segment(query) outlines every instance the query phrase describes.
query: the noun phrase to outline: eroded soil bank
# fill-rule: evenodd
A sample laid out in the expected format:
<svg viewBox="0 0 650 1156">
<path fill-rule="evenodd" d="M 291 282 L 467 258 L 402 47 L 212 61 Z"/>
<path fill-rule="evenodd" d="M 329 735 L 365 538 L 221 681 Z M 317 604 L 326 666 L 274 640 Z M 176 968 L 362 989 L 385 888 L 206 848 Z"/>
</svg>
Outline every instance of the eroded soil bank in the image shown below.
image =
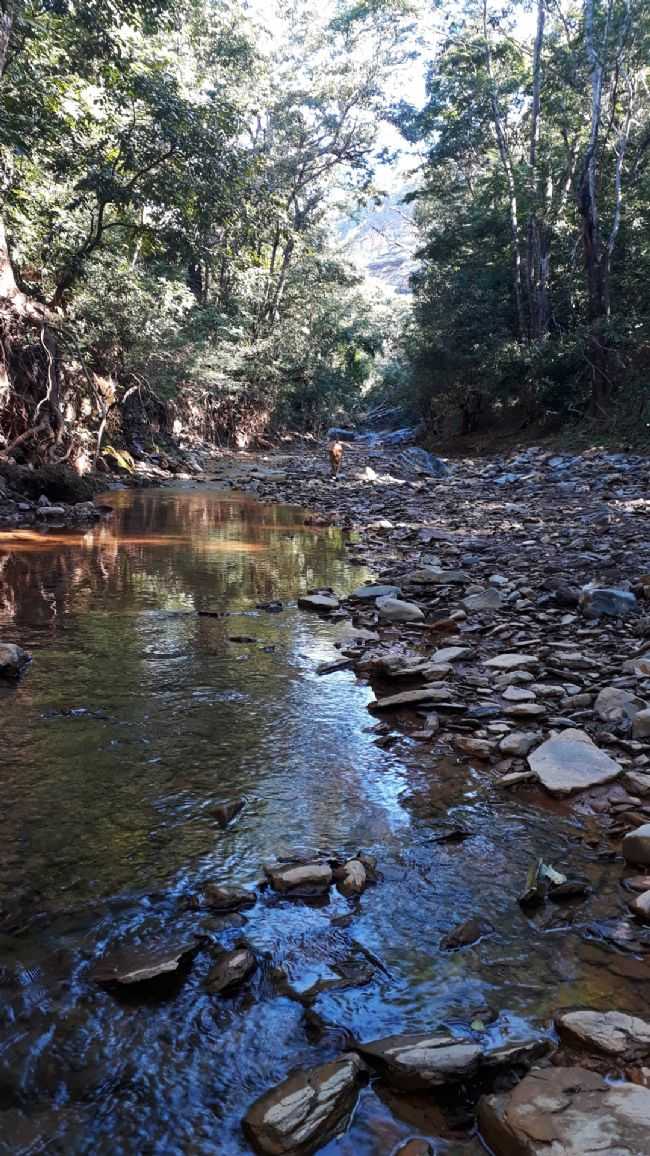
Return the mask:
<svg viewBox="0 0 650 1156">
<path fill-rule="evenodd" d="M 641 461 L 596 455 L 552 462 L 533 452 L 516 462 L 456 462 L 448 479 L 420 477 L 406 458 L 348 449 L 339 481 L 328 481 L 324 452 L 221 457 L 198 485 L 109 494 L 114 515 L 84 531 L 7 530 L 3 538 L 1 638 L 33 652 L 32 666 L 3 692 L 2 980 L 5 990 L 1 1079 L 2 1140 L 11 1152 L 325 1152 L 329 1156 L 387 1156 L 400 1150 L 478 1154 L 486 1137 L 496 1153 L 542 1152 L 553 1139 L 572 1152 L 588 1151 L 585 1122 L 607 1117 L 637 1156 L 647 1105 L 649 930 L 628 904 L 644 895 L 646 865 L 623 860 L 621 837 L 645 823 L 648 747 L 643 716 L 650 694 L 644 663 L 647 469 Z M 574 745 L 550 756 L 555 774 L 602 774 L 601 785 L 565 794 L 566 783 L 542 787 L 534 755 L 553 735 Z M 613 616 L 590 617 L 603 603 L 578 598 L 589 581 L 620 590 Z M 593 1009 L 596 1018 L 565 1021 L 558 1013 L 574 1007 Z M 542 1134 L 549 1098 L 557 1105 L 554 1135 Z M 624 1077 L 616 1098 L 603 1077 Z M 268 505 L 223 490 L 251 490 Z"/>
</svg>

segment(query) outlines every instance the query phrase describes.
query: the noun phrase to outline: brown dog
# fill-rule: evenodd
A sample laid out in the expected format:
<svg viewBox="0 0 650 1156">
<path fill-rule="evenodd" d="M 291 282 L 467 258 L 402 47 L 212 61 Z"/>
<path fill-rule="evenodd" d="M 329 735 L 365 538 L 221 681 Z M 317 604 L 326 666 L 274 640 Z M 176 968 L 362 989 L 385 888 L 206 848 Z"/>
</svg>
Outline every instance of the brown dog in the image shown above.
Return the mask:
<svg viewBox="0 0 650 1156">
<path fill-rule="evenodd" d="M 328 450 L 331 469 L 331 474 L 332 478 L 337 477 L 343 454 L 343 446 L 341 442 L 337 440 L 329 443 Z"/>
</svg>

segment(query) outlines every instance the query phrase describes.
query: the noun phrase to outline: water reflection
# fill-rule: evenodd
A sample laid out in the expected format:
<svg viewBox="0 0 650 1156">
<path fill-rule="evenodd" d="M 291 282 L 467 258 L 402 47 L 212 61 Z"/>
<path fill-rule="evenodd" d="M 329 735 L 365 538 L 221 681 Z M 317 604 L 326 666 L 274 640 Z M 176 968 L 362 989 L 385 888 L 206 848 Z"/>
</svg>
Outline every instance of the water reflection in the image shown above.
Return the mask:
<svg viewBox="0 0 650 1156">
<path fill-rule="evenodd" d="M 471 768 L 437 759 L 404 741 L 386 752 L 374 743 L 367 690 L 346 672 L 319 679 L 315 664 L 333 656 L 334 626 L 291 608 L 275 616 L 254 609 L 257 602 L 291 599 L 314 584 L 349 590 L 363 574 L 346 566 L 338 533 L 306 531 L 297 512 L 201 490 L 111 494 L 116 517 L 87 533 L 11 534 L 0 541 L 0 634 L 33 650 L 35 664 L 19 687 L 2 691 L 0 897 L 0 979 L 5 997 L 0 1010 L 0 1142 L 12 1152 L 52 1152 L 238 1154 L 248 1151 L 238 1123 L 249 1101 L 299 1063 L 314 1064 L 341 1046 L 327 1035 L 314 1041 L 300 1006 L 273 977 L 278 967 L 298 992 L 368 953 L 381 964 L 362 986 L 319 995 L 315 1010 L 362 1037 L 483 1019 L 494 1040 L 546 1024 L 557 1003 L 609 1004 L 642 1011 L 645 976 L 620 966 L 621 954 L 585 936 L 593 921 L 624 906 L 609 872 L 579 843 L 572 823 L 495 793 Z M 204 879 L 256 884 L 264 861 L 295 852 L 354 853 L 360 846 L 377 855 L 384 877 L 355 910 L 336 894 L 323 908 L 287 904 L 262 893 L 243 930 L 264 962 L 249 991 L 227 1000 L 208 996 L 202 988 L 211 960 L 203 950 L 174 1000 L 144 1007 L 117 1001 L 88 980 L 89 962 L 110 943 L 207 932 L 224 945 L 243 933 L 191 910 L 187 899 Z M 477 1153 L 477 1142 L 456 1132 L 433 1104 L 366 1091 L 349 1135 L 327 1146 L 327 1156 L 381 1156 L 415 1129 L 438 1137 L 439 1151 Z M 592 901 L 526 919 L 515 902 L 532 856 L 539 854 L 593 878 L 597 893 Z M 454 924 L 472 915 L 488 916 L 496 931 L 475 948 L 452 954 L 439 951 L 440 938 Z M 213 812 L 215 801 L 244 795 L 248 803 L 233 827 L 221 830 Z M 435 842 L 435 836 L 455 823 L 472 833 L 461 846 Z M 227 616 L 201 617 L 201 608 Z"/>
</svg>

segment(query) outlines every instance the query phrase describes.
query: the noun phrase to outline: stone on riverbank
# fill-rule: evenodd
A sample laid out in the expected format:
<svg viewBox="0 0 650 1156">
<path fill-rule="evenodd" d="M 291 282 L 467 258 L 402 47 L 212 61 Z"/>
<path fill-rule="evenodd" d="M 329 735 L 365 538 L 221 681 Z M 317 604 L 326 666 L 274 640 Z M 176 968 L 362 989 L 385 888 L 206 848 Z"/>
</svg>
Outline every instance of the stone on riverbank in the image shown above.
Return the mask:
<svg viewBox="0 0 650 1156">
<path fill-rule="evenodd" d="M 633 915 L 646 925 L 650 923 L 650 889 L 639 894 L 629 905 L 629 909 Z"/>
<path fill-rule="evenodd" d="M 400 587 L 393 585 L 369 584 L 357 588 L 351 594 L 349 598 L 362 601 L 373 601 L 378 598 L 384 597 L 399 598 L 401 591 Z"/>
<path fill-rule="evenodd" d="M 470 1040 L 462 1040 L 445 1033 L 396 1035 L 362 1044 L 358 1048 L 361 1055 L 392 1086 L 400 1090 L 413 1091 L 429 1089 L 464 1080 L 476 1072 L 482 1053 L 482 1047 Z"/>
<path fill-rule="evenodd" d="M 643 710 L 644 705 L 643 701 L 621 687 L 604 687 L 599 693 L 594 704 L 594 711 L 597 717 L 602 721 L 610 723 L 619 723 L 625 720 L 632 721 L 639 711 Z"/>
<path fill-rule="evenodd" d="M 244 1131 L 256 1150 L 268 1156 L 308 1156 L 345 1130 L 355 1105 L 359 1089 L 366 1076 L 366 1067 L 356 1054 L 348 1054 L 328 1063 L 293 1074 L 281 1084 L 262 1095 L 247 1112 L 243 1122 Z"/>
<path fill-rule="evenodd" d="M 279 893 L 303 897 L 322 894 L 328 890 L 332 882 L 333 875 L 331 867 L 326 863 L 310 863 L 308 864 L 292 864 L 284 866 L 270 867 L 265 867 L 265 872 L 272 888 Z"/>
<path fill-rule="evenodd" d="M 567 795 L 612 781 L 620 775 L 622 766 L 596 746 L 585 732 L 569 728 L 563 733 L 546 741 L 528 756 L 528 764 L 543 786 L 553 795 Z"/>
<path fill-rule="evenodd" d="M 622 845 L 622 852 L 627 862 L 640 865 L 650 865 L 650 823 L 646 823 L 625 834 Z"/>
<path fill-rule="evenodd" d="M 338 599 L 334 595 L 318 594 L 299 596 L 297 603 L 299 608 L 318 612 L 325 613 L 338 609 L 340 604 Z"/>
<path fill-rule="evenodd" d="M 440 686 L 431 686 L 403 692 L 377 700 L 368 704 L 368 709 L 374 712 L 379 712 L 391 709 L 399 709 L 424 703 L 443 702 L 451 700 L 451 690 Z"/>
<path fill-rule="evenodd" d="M 379 612 L 381 618 L 390 622 L 400 622 L 423 621 L 425 616 L 423 612 L 416 604 L 391 597 L 381 597 L 376 599 L 375 604 Z"/>
<path fill-rule="evenodd" d="M 641 709 L 634 717 L 632 727 L 633 738 L 643 740 L 650 738 L 650 709 Z"/>
<path fill-rule="evenodd" d="M 512 1091 L 482 1098 L 479 1104 L 478 1120 L 481 1136 L 497 1156 L 569 1156 L 582 1156 L 597 1152 L 602 1156 L 641 1156 L 648 1151 L 648 1136 L 650 1132 L 650 1090 L 631 1083 L 610 1084 L 598 1074 L 578 1067 L 550 1068 L 532 1070 Z"/>
<path fill-rule="evenodd" d="M 484 660 L 483 665 L 494 670 L 504 672 L 510 672 L 520 670 L 535 670 L 540 664 L 539 659 L 533 655 L 521 653 L 502 653 L 490 659 Z"/>
<path fill-rule="evenodd" d="M 615 588 L 599 587 L 588 585 L 583 588 L 580 595 L 580 606 L 586 616 L 595 618 L 603 616 L 625 617 L 634 611 L 637 605 L 636 597 L 632 592 Z"/>
<path fill-rule="evenodd" d="M 23 671 L 31 661 L 31 654 L 15 644 L 0 642 L 0 678 L 12 680 L 18 679 Z"/>
<path fill-rule="evenodd" d="M 625 1062 L 629 1062 L 650 1055 L 650 1023 L 638 1017 L 616 1011 L 603 1012 L 592 1010 L 577 1010 L 558 1014 L 555 1019 L 555 1025 L 561 1039 L 573 1047 L 605 1054 Z"/>
</svg>

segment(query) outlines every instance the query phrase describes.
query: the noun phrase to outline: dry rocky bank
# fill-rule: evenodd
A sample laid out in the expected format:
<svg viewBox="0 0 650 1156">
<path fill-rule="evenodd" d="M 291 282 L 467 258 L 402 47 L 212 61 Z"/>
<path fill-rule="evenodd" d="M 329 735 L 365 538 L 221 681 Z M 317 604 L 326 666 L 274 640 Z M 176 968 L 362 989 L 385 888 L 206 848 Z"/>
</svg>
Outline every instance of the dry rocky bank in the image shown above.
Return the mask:
<svg viewBox="0 0 650 1156">
<path fill-rule="evenodd" d="M 619 877 L 628 913 L 613 934 L 643 969 L 650 956 L 650 624 L 650 462 L 643 458 L 594 450 L 577 455 L 547 453 L 534 448 L 500 459 L 455 461 L 447 477 L 432 477 L 407 455 L 350 446 L 339 480 L 329 479 L 323 450 L 277 453 L 216 468 L 212 477 L 269 501 L 307 506 L 306 525 L 342 527 L 350 561 L 369 568 L 374 576 L 349 595 L 317 589 L 299 605 L 340 622 L 341 660 L 322 669 L 323 676 L 345 664 L 372 685 L 379 743 L 391 744 L 396 733 L 473 764 L 505 792 L 516 791 L 533 806 L 570 806 L 583 817 L 582 836 Z M 540 1040 L 523 1040 L 507 1055 L 492 1057 L 473 1040 L 440 1034 L 373 1041 L 318 1069 L 298 1073 L 256 1103 L 245 1123 L 254 1145 L 263 1153 L 314 1151 L 346 1123 L 363 1072 L 377 1072 L 397 1088 L 438 1090 L 473 1083 L 484 1090 L 477 1109 L 480 1134 L 497 1156 L 530 1156 L 545 1153 L 624 1152 L 641 1156 L 650 1151 L 650 1024 L 619 1009 L 613 980 L 610 1012 L 558 1008 L 550 1054 L 540 1059 Z M 519 901 L 526 911 L 548 902 L 580 901 L 590 883 L 539 863 L 533 868 Z M 486 926 L 471 920 L 456 929 L 445 946 L 456 948 L 479 938 Z M 425 1140 L 413 1140 L 413 1152 L 429 1151 Z"/>
</svg>

